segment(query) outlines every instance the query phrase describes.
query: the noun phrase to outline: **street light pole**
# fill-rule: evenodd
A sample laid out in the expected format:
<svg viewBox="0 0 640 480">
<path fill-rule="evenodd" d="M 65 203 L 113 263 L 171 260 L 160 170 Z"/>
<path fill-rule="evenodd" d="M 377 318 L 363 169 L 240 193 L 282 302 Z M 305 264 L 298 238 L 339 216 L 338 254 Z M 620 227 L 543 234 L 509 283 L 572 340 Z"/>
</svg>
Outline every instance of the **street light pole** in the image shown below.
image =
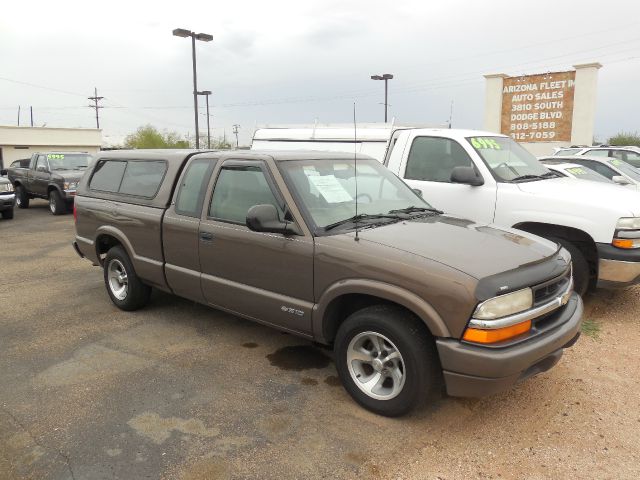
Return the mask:
<svg viewBox="0 0 640 480">
<path fill-rule="evenodd" d="M 387 122 L 388 114 L 388 80 L 392 79 L 394 78 L 392 74 L 384 74 L 382 75 L 375 75 L 371 76 L 372 81 L 373 80 L 384 80 L 385 84 L 385 98 L 384 105 L 385 109 L 384 118 L 385 123 Z"/>
<path fill-rule="evenodd" d="M 189 30 L 177 28 L 172 31 L 173 35 L 184 38 L 191 37 L 192 42 L 192 57 L 193 79 L 194 114 L 195 127 L 196 147 L 198 149 L 200 148 L 199 141 L 198 103 L 197 77 L 196 58 L 196 51 L 195 44 L 196 40 L 208 42 L 213 40 L 212 35 L 201 33 L 196 34 L 196 33 Z"/>
<path fill-rule="evenodd" d="M 206 107 L 207 127 L 207 148 L 209 149 L 211 148 L 210 135 L 210 124 L 209 103 L 209 96 L 213 92 L 206 90 L 198 92 L 198 94 L 201 95 L 205 96 L 206 100 Z"/>
</svg>

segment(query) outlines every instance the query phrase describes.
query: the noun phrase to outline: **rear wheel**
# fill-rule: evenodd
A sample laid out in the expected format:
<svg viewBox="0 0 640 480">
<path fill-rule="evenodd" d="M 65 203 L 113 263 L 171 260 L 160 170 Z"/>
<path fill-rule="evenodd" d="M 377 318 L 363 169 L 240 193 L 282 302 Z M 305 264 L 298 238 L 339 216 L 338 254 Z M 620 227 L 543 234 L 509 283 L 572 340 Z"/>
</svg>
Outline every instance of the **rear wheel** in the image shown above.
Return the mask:
<svg viewBox="0 0 640 480">
<path fill-rule="evenodd" d="M 420 320 L 410 313 L 398 307 L 385 305 L 376 305 L 356 312 L 347 318 L 338 330 L 335 343 L 336 365 L 339 375 L 346 390 L 362 406 L 378 414 L 391 417 L 403 415 L 428 399 L 440 384 L 441 372 L 433 340 Z"/>
<path fill-rule="evenodd" d="M 67 212 L 65 203 L 57 189 L 53 189 L 49 194 L 49 206 L 50 210 L 53 215 L 61 215 Z"/>
<path fill-rule="evenodd" d="M 556 242 L 563 246 L 571 255 L 573 267 L 573 271 L 574 289 L 579 295 L 583 296 L 588 290 L 590 281 L 590 270 L 589 265 L 584 255 L 577 246 L 565 239 L 556 237 L 547 237 L 548 239 Z"/>
<path fill-rule="evenodd" d="M 26 192 L 26 191 L 22 185 L 18 185 L 16 188 L 16 205 L 20 208 L 25 209 L 29 207 L 29 198 Z"/>
<path fill-rule="evenodd" d="M 110 249 L 107 254 L 104 261 L 104 279 L 107 291 L 113 303 L 119 308 L 126 311 L 132 311 L 141 308 L 147 304 L 151 293 L 151 287 L 143 283 L 137 276 L 130 259 L 125 250 L 120 246 L 115 246 Z"/>
<path fill-rule="evenodd" d="M 3 219 L 13 219 L 14 215 L 14 210 L 12 207 L 11 209 L 3 211 L 1 213 Z"/>
</svg>

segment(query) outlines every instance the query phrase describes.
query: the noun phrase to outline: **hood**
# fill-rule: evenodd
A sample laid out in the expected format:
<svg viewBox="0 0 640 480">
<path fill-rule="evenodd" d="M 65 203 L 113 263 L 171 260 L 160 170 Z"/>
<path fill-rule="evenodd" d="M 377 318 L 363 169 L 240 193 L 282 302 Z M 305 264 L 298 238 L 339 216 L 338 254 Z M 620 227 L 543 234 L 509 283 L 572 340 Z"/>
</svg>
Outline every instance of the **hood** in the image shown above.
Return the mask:
<svg viewBox="0 0 640 480">
<path fill-rule="evenodd" d="M 546 261 L 555 255 L 560 250 L 556 244 L 525 233 L 514 230 L 500 229 L 490 225 L 478 224 L 468 220 L 446 215 L 440 215 L 410 220 L 373 228 L 359 230 L 360 241 L 375 243 L 430 259 L 454 268 L 478 279 Z"/>
<path fill-rule="evenodd" d="M 640 216 L 640 197 L 636 189 L 628 188 L 621 188 L 621 186 L 597 182 L 577 181 L 567 178 L 556 178 L 544 180 L 516 183 L 521 191 L 543 197 L 548 201 L 554 199 L 565 204 L 574 203 L 580 211 L 596 208 L 606 208 L 616 213 L 617 217 L 628 216 Z"/>
<path fill-rule="evenodd" d="M 84 170 L 53 170 L 52 174 L 62 178 L 64 181 L 71 182 L 76 182 L 80 180 L 84 174 Z"/>
</svg>

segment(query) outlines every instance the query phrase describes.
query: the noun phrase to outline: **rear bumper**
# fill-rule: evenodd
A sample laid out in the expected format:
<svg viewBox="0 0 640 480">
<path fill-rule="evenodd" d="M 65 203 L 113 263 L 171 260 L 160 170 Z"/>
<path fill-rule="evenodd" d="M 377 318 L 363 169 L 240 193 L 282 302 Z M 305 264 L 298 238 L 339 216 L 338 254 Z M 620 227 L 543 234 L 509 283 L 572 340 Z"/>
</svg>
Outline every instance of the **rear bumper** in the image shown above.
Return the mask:
<svg viewBox="0 0 640 480">
<path fill-rule="evenodd" d="M 558 326 L 531 339 L 514 345 L 502 348 L 490 348 L 472 345 L 453 339 L 440 339 L 436 341 L 442 367 L 447 393 L 452 396 L 479 397 L 496 393 L 532 376 L 550 369 L 560 360 L 564 349 L 573 345 L 579 337 L 583 310 L 582 299 L 574 293 L 558 319 Z"/>
<path fill-rule="evenodd" d="M 608 244 L 597 244 L 599 260 L 598 280 L 597 285 L 598 288 L 620 288 L 629 286 L 640 283 L 640 251 L 636 249 L 630 250 L 620 249 Z"/>
<path fill-rule="evenodd" d="M 0 195 L 0 211 L 2 211 L 9 210 L 13 208 L 15 204 L 15 194 L 11 193 L 9 194 L 4 194 Z"/>
</svg>

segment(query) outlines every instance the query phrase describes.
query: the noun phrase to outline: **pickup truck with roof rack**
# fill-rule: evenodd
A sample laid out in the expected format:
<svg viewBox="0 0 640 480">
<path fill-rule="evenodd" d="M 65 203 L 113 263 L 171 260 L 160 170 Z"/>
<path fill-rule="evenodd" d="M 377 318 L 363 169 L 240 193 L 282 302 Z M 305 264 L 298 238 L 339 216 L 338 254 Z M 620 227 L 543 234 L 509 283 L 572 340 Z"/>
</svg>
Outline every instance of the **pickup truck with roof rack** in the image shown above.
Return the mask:
<svg viewBox="0 0 640 480">
<path fill-rule="evenodd" d="M 554 366 L 579 336 L 583 304 L 573 288 L 570 254 L 562 247 L 526 233 L 479 224 L 437 211 L 382 165 L 371 157 L 309 152 L 201 152 L 197 151 L 105 151 L 89 166 L 78 187 L 75 205 L 76 253 L 102 268 L 106 290 L 113 304 L 124 310 L 136 310 L 148 303 L 152 287 L 333 347 L 337 371 L 347 391 L 360 405 L 382 415 L 400 416 L 428 399 L 443 386 L 451 396 L 479 396 L 494 393 Z"/>
<path fill-rule="evenodd" d="M 15 189 L 17 207 L 24 209 L 29 207 L 30 199 L 37 198 L 42 198 L 49 201 L 49 209 L 53 215 L 60 215 L 66 213 L 72 209 L 74 199 L 78 182 L 82 176 L 91 158 L 89 154 L 82 152 L 39 152 L 33 154 L 27 165 L 23 166 L 22 160 L 16 165 L 12 164 L 7 170 L 8 177 Z"/>
</svg>

